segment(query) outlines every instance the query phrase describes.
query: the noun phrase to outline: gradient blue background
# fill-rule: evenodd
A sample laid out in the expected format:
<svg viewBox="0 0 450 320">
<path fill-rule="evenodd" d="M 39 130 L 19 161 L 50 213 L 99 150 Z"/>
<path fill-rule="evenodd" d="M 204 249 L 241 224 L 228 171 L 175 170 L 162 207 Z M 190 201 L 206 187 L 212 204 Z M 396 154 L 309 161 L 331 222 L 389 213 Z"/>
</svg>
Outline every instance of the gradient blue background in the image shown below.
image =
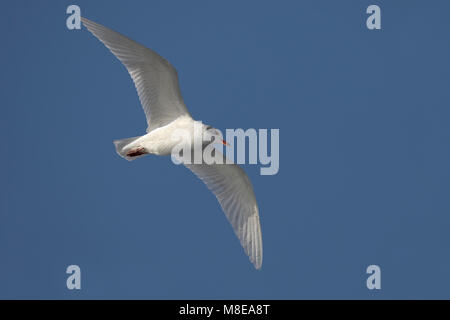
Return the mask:
<svg viewBox="0 0 450 320">
<path fill-rule="evenodd" d="M 0 98 L 0 298 L 240 298 L 289 299 L 312 298 L 450 298 L 450 37 L 450 1 L 308 1 L 9 1 L 2 4 L 0 23 L 1 46 Z M 147 125 L 131 80 L 121 63 L 86 30 L 66 30 L 66 6 L 78 3 L 84 16 L 123 33 L 160 53 L 178 68 L 183 96 L 193 116 L 218 128 L 280 128 L 280 170 L 277 176 L 259 176 L 259 166 L 245 166 L 259 202 L 264 244 L 263 270 L 257 272 L 247 259 L 213 195 L 187 169 L 173 165 L 168 157 L 148 157 L 130 163 L 117 156 L 111 140 L 143 134 Z M 366 7 L 372 3 L 382 6 L 382 31 L 369 31 L 366 27 Z M 66 289 L 66 266 L 77 263 L 82 268 L 82 291 L 71 291 Z M 366 287 L 366 266 L 373 264 L 382 266 L 382 290 L 370 292 Z"/>
</svg>

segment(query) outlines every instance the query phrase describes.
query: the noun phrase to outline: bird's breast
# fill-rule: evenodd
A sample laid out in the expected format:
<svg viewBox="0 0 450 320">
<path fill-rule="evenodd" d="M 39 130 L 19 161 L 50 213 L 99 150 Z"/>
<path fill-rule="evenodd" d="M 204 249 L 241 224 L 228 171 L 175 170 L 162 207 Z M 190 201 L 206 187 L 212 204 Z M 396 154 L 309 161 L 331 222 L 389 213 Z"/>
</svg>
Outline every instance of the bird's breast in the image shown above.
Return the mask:
<svg viewBox="0 0 450 320">
<path fill-rule="evenodd" d="M 143 144 L 149 153 L 160 155 L 170 155 L 173 149 L 182 145 L 190 145 L 194 136 L 193 121 L 191 118 L 188 119 L 180 118 L 165 126 L 155 129 L 143 137 Z"/>
</svg>

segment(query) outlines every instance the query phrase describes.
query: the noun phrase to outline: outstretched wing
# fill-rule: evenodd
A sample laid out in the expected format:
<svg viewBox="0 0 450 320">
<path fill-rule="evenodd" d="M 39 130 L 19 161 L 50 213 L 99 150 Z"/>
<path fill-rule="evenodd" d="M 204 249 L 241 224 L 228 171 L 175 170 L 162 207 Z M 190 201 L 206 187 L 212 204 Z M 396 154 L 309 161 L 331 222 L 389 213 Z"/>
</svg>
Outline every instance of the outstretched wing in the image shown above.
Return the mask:
<svg viewBox="0 0 450 320">
<path fill-rule="evenodd" d="M 165 59 L 155 52 L 120 34 L 112 30 L 85 18 L 81 18 L 82 22 L 86 28 L 106 46 L 123 64 L 127 69 L 135 85 L 143 108 L 146 115 L 148 125 L 147 132 L 167 124 L 182 115 L 190 115 L 184 103 L 180 92 L 177 73 L 174 67 Z"/>
<path fill-rule="evenodd" d="M 232 226 L 244 249 L 250 260 L 254 265 L 256 269 L 261 269 L 263 254 L 262 237 L 259 216 L 259 212 L 252 185 L 247 175 L 238 165 L 232 164 L 225 164 L 226 159 L 223 155 L 223 164 L 185 164 L 185 166 L 201 179 L 214 194 L 218 200 L 225 214 Z"/>
</svg>

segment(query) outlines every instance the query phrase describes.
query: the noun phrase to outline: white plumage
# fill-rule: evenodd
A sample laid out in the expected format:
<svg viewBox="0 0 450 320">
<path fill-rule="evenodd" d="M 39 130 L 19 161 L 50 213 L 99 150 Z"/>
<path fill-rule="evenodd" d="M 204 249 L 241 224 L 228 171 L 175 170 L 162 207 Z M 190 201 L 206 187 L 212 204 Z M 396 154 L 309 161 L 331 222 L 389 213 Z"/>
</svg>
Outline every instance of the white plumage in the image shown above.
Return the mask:
<svg viewBox="0 0 450 320">
<path fill-rule="evenodd" d="M 125 65 L 135 85 L 148 122 L 147 134 L 141 136 L 114 141 L 118 154 L 128 160 L 133 160 L 147 154 L 168 155 L 177 142 L 170 138 L 176 130 L 182 129 L 194 135 L 194 126 L 199 123 L 192 119 L 181 97 L 176 70 L 168 61 L 153 51 L 116 32 L 82 17 L 83 25 L 96 37 Z M 232 226 L 250 260 L 257 269 L 261 268 L 263 252 L 259 213 L 252 185 L 244 171 L 238 166 L 234 164 L 227 164 L 224 156 L 220 154 L 223 159 L 223 164 L 185 164 L 193 173 L 199 177 L 216 196 L 225 214 Z M 203 132 L 210 130 L 208 126 L 201 124 Z"/>
</svg>

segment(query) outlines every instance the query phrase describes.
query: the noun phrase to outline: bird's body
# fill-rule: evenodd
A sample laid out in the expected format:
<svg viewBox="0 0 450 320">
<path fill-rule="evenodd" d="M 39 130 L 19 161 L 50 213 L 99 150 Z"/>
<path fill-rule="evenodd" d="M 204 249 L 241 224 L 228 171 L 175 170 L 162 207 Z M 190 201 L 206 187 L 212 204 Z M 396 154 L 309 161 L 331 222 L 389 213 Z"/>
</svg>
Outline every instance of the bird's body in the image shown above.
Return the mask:
<svg viewBox="0 0 450 320">
<path fill-rule="evenodd" d="M 123 146 L 120 150 L 117 150 L 119 154 L 124 155 L 129 160 L 134 160 L 127 155 L 134 151 L 143 148 L 146 154 L 152 154 L 161 156 L 170 155 L 172 150 L 180 142 L 175 139 L 171 139 L 178 130 L 188 133 L 194 139 L 194 129 L 195 121 L 189 116 L 181 116 L 166 125 L 153 130 Z M 117 140 L 116 144 L 121 141 L 123 140 Z"/>
<path fill-rule="evenodd" d="M 217 130 L 193 119 L 184 104 L 179 88 L 177 72 L 169 62 L 155 52 L 120 34 L 88 19 L 82 18 L 83 23 L 91 33 L 95 36 L 123 63 L 133 80 L 146 116 L 148 125 L 147 133 L 143 135 L 114 141 L 117 153 L 127 160 L 133 160 L 149 154 L 160 155 L 169 155 L 180 142 L 176 137 L 176 133 L 182 133 L 190 138 L 182 142 L 187 144 L 192 152 L 195 145 L 204 146 L 203 138 L 205 134 L 214 135 Z M 251 261 L 257 269 L 261 268 L 262 262 L 262 238 L 259 217 L 259 211 L 251 183 L 244 171 L 238 166 L 229 162 L 220 152 L 216 151 L 222 162 L 216 163 L 182 163 L 204 182 L 217 198 L 224 212 Z M 196 128 L 200 127 L 201 135 L 196 134 Z"/>
</svg>

